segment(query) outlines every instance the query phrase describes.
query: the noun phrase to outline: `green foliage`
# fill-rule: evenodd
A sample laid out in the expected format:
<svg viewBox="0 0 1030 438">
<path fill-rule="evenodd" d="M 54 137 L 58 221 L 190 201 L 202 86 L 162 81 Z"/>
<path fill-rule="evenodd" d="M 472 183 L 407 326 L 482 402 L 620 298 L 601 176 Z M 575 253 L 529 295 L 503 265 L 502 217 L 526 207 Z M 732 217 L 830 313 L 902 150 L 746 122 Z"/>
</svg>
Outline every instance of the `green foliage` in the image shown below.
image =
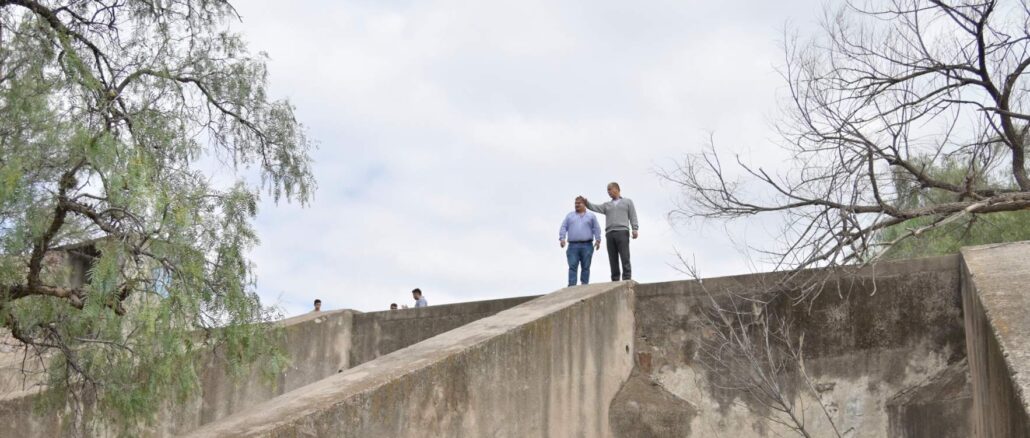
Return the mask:
<svg viewBox="0 0 1030 438">
<path fill-rule="evenodd" d="M 226 22 L 236 16 L 228 2 L 214 0 L 128 1 L 106 4 L 93 1 L 0 1 L 0 255 L 0 324 L 48 362 L 44 406 L 60 409 L 72 402 L 90 408 L 91 427 L 114 427 L 131 436 L 168 402 L 185 400 L 197 390 L 199 360 L 213 355 L 224 358 L 232 374 L 241 376 L 254 366 L 273 376 L 287 361 L 280 350 L 283 335 L 267 322 L 278 316 L 262 305 L 254 291 L 253 267 L 245 255 L 259 241 L 252 226 L 261 192 L 279 200 L 307 201 L 314 186 L 309 166 L 309 143 L 288 102 L 270 100 L 266 93 L 267 75 L 264 57 L 251 55 L 241 37 L 227 31 Z M 77 285 L 61 265 L 80 252 L 88 256 L 88 281 Z M 223 181 L 227 168 L 234 181 Z M 210 167 L 221 167 L 216 178 Z"/>
<path fill-rule="evenodd" d="M 928 230 L 920 235 L 903 240 L 884 253 L 883 257 L 889 259 L 905 259 L 957 253 L 964 246 L 1026 240 L 1030 240 L 1030 211 L 1020 211 L 1016 212 L 1003 212 L 974 216 L 964 220 Z M 924 217 L 910 220 L 886 229 L 878 237 L 885 241 L 894 240 L 909 229 L 917 229 L 930 225 L 933 219 Z"/>
<path fill-rule="evenodd" d="M 1030 211 L 1023 210 L 964 216 L 955 221 L 939 224 L 941 217 L 931 216 L 918 217 L 884 229 L 875 236 L 879 243 L 898 241 L 884 252 L 881 257 L 887 259 L 904 259 L 956 253 L 964 246 L 1026 240 L 1030 240 Z M 948 159 L 939 160 L 936 165 L 928 158 L 919 162 L 926 174 L 935 179 L 953 184 L 968 184 L 977 189 L 996 189 L 1013 188 L 1003 178 L 993 176 L 990 169 L 969 168 L 966 163 Z M 909 208 L 926 207 L 957 200 L 953 193 L 931 188 L 921 188 L 898 172 L 894 179 L 898 207 Z M 923 230 L 916 235 L 908 236 L 916 230 Z"/>
</svg>

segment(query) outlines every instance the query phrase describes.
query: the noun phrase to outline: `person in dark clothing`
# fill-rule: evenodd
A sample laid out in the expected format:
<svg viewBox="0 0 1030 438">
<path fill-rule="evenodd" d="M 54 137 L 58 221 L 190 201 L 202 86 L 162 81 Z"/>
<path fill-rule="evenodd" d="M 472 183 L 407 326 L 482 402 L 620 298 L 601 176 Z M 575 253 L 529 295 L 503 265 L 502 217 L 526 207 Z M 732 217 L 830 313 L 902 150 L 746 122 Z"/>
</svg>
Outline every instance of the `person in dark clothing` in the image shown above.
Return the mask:
<svg viewBox="0 0 1030 438">
<path fill-rule="evenodd" d="M 639 227 L 635 207 L 631 199 L 621 197 L 621 189 L 618 183 L 612 182 L 606 187 L 611 200 L 599 205 L 586 201 L 586 205 L 589 210 L 605 215 L 605 234 L 610 265 L 612 281 L 628 280 L 632 278 L 629 243 L 631 238 L 637 239 Z"/>
</svg>

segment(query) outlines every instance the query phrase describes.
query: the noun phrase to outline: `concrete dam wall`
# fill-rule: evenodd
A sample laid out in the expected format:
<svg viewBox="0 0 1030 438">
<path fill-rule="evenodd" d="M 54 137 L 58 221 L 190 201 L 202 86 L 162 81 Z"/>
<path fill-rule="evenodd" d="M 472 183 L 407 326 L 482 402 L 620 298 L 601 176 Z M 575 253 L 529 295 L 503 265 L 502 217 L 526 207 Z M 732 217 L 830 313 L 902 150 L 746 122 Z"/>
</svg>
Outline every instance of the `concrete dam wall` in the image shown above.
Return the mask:
<svg viewBox="0 0 1030 438">
<path fill-rule="evenodd" d="M 780 392 L 791 399 L 811 436 L 886 437 L 968 437 L 970 397 L 966 394 L 951 401 L 958 414 L 927 420 L 909 413 L 922 402 L 896 399 L 902 394 L 915 392 L 950 367 L 962 367 L 965 351 L 960 291 L 959 257 L 946 257 L 889 263 L 852 272 L 830 273 L 826 288 L 812 302 L 797 306 L 787 302 L 771 305 L 768 310 L 791 321 L 794 333 L 803 335 L 803 362 L 809 381 L 782 379 Z M 761 361 L 757 370 L 740 361 L 726 366 L 711 366 L 702 350 L 709 327 L 701 323 L 701 312 L 711 300 L 719 301 L 731 293 L 741 296 L 762 292 L 779 283 L 776 273 L 705 279 L 703 283 L 691 281 L 637 285 L 636 290 L 635 369 L 630 381 L 614 402 L 612 422 L 622 437 L 732 436 L 739 437 L 796 436 L 779 422 L 789 422 L 789 417 L 748 393 L 760 389 L 744 377 L 763 370 Z M 964 367 L 959 374 L 959 390 L 966 386 Z"/>
<path fill-rule="evenodd" d="M 253 437 L 713 437 L 800 436 L 791 428 L 800 423 L 812 437 L 1029 437 L 1026 395 L 1030 387 L 1030 297 L 1030 243 L 965 248 L 960 255 L 885 263 L 861 268 L 807 271 L 791 279 L 777 273 L 648 284 L 621 282 L 567 288 L 544 296 L 365 314 L 345 310 L 283 321 L 291 338 L 306 340 L 288 345 L 295 365 L 282 376 L 277 389 L 229 382 L 219 376 L 215 362 L 197 404 L 169 412 L 150 436 Z M 764 369 L 733 361 L 713 364 L 711 344 L 721 336 L 706 310 L 771 292 L 779 292 L 766 308 L 742 308 L 739 321 L 787 321 L 796 352 L 794 366 Z M 14 427 L 0 429 L 0 437 L 60 436 L 60 418 L 34 418 L 26 411 L 24 398 L 0 400 L 0 420 Z M 824 286 L 802 303 L 787 299 L 814 279 Z M 756 379 L 770 383 L 785 411 L 752 385 Z"/>
<path fill-rule="evenodd" d="M 142 432 L 147 436 L 159 437 L 185 434 L 201 426 L 394 351 L 530 300 L 536 297 L 511 298 L 435 306 L 425 308 L 363 313 L 347 309 L 304 314 L 280 321 L 285 333 L 283 347 L 292 362 L 274 383 L 263 382 L 257 371 L 241 378 L 226 376 L 224 360 L 216 354 L 201 359 L 201 390 L 193 399 L 183 405 L 172 407 L 162 412 L 152 429 Z M 39 416 L 33 413 L 34 393 L 19 386 L 20 380 L 12 369 L 4 369 L 0 389 L 0 430 L 0 438 L 15 437 L 53 437 L 70 435 L 67 415 L 54 414 Z M 11 357 L 12 361 L 20 364 L 17 357 Z"/>
<path fill-rule="evenodd" d="M 574 436 L 611 437 L 607 408 L 632 368 L 633 295 L 630 282 L 620 282 L 569 288 L 509 309 L 385 356 L 204 427 L 190 435 L 197 437 L 286 437 L 309 436 L 367 437 L 485 437 Z"/>
</svg>

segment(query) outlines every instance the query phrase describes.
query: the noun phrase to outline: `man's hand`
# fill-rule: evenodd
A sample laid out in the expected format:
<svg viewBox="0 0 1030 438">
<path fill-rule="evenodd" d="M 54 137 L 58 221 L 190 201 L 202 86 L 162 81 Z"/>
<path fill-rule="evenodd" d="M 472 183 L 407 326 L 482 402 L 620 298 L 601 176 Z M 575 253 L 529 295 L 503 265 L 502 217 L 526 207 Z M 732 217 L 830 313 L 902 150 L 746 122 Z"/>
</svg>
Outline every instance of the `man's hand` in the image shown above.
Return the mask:
<svg viewBox="0 0 1030 438">
<path fill-rule="evenodd" d="M 560 247 L 563 248 L 566 246 L 566 241 L 564 240 L 560 240 Z"/>
<path fill-rule="evenodd" d="M 600 240 L 597 240 L 594 245 L 595 251 L 598 250 L 599 250 L 601 242 Z"/>
<path fill-rule="evenodd" d="M 632 230 L 632 237 L 633 239 L 637 239 L 638 237 L 638 231 L 634 230 L 633 232 Z"/>
</svg>

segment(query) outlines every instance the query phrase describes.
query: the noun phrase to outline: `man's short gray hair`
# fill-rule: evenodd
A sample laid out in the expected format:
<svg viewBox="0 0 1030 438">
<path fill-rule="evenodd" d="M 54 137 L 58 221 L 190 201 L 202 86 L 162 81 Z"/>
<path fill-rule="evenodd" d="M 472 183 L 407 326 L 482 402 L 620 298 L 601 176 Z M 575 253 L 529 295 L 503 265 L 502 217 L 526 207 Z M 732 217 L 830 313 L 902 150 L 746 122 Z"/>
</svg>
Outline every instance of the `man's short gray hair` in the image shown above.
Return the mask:
<svg viewBox="0 0 1030 438">
<path fill-rule="evenodd" d="M 618 183 L 616 182 L 610 182 L 608 185 L 608 187 L 613 187 L 621 191 L 621 189 Z"/>
</svg>

